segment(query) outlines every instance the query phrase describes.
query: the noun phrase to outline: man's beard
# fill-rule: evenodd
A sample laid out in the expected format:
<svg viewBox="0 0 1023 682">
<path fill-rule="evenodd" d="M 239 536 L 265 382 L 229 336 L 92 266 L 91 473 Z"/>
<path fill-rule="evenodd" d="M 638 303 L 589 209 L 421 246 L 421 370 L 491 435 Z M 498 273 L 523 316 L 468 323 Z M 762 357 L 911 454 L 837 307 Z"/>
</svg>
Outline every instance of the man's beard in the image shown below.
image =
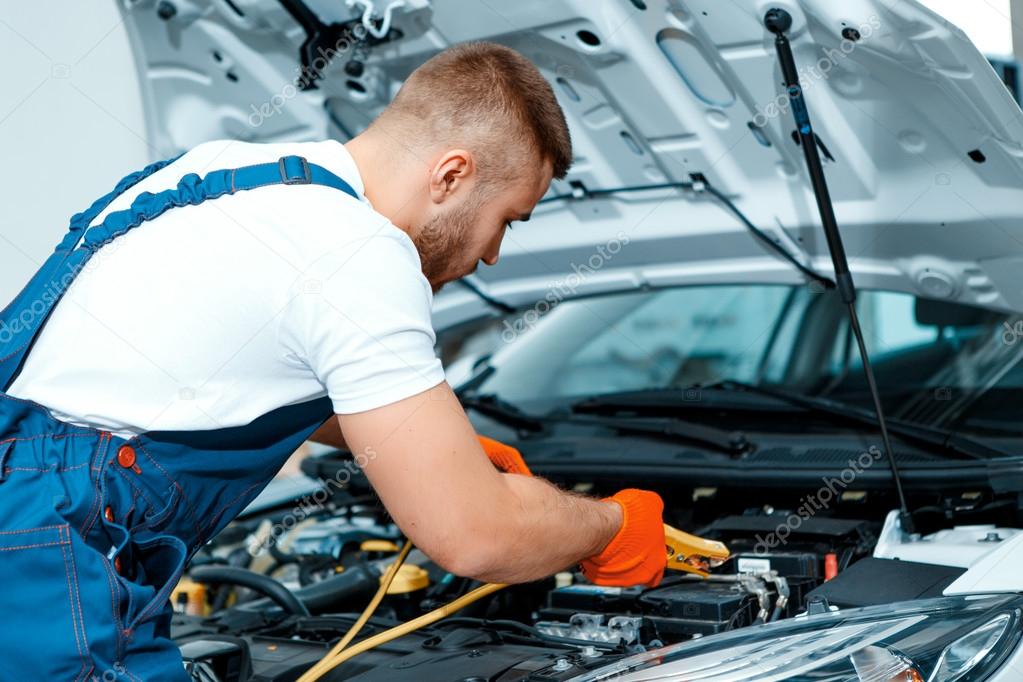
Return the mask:
<svg viewBox="0 0 1023 682">
<path fill-rule="evenodd" d="M 468 236 L 478 217 L 479 209 L 478 202 L 470 200 L 447 215 L 434 217 L 421 227 L 411 238 L 419 253 L 423 273 L 429 281 L 435 294 L 448 282 L 470 273 L 460 272 L 459 268 L 465 267 L 465 256 L 463 252 L 468 240 Z"/>
</svg>

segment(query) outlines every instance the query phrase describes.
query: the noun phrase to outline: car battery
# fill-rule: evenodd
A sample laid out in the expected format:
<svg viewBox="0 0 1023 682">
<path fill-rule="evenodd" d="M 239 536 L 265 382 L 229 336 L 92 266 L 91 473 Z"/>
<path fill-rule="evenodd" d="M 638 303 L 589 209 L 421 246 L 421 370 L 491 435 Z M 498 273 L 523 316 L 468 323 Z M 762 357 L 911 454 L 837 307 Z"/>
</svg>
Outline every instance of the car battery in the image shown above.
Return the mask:
<svg viewBox="0 0 1023 682">
<path fill-rule="evenodd" d="M 736 583 L 693 581 L 682 581 L 651 589 L 639 587 L 620 588 L 578 584 L 555 589 L 549 593 L 547 606 L 540 611 L 540 617 L 544 620 L 567 622 L 577 613 L 595 613 L 610 616 L 642 616 L 644 640 L 660 638 L 664 641 L 678 641 L 697 635 L 709 635 L 752 623 L 758 611 L 756 598 Z"/>
<path fill-rule="evenodd" d="M 774 552 L 762 554 L 746 553 L 733 555 L 716 573 L 746 573 L 758 575 L 773 571 L 783 577 L 820 577 L 822 573 L 822 566 L 823 558 L 816 554 L 808 552 Z"/>
</svg>

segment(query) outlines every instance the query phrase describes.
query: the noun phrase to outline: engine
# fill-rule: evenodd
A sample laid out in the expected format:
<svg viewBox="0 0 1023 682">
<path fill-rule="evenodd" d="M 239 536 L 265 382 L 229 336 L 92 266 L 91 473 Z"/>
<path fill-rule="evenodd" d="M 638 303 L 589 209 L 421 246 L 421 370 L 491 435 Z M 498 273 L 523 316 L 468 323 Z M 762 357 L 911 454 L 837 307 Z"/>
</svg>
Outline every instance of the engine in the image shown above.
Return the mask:
<svg viewBox="0 0 1023 682">
<path fill-rule="evenodd" d="M 695 490 L 684 510 L 665 510 L 670 523 L 727 544 L 733 555 L 704 578 L 685 572 L 669 572 L 657 588 L 605 587 L 589 584 L 581 573 L 567 572 L 534 583 L 511 586 L 444 619 L 359 654 L 322 678 L 328 680 L 568 680 L 624 657 L 666 645 L 793 617 L 801 613 L 936 596 L 966 570 L 967 563 L 1019 532 L 1011 528 L 977 525 L 1002 506 L 980 500 L 965 514 L 972 526 L 941 530 L 901 545 L 885 520 L 886 500 L 873 509 L 855 495 L 828 514 L 793 521 L 792 512 L 766 503 L 749 507 L 749 491 L 721 492 L 709 501 L 705 491 Z M 318 661 L 349 630 L 380 585 L 380 578 L 399 552 L 400 533 L 376 501 L 366 481 L 355 476 L 314 503 L 275 502 L 240 519 L 197 554 L 175 594 L 172 633 L 195 680 L 229 682 L 294 680 Z M 480 584 L 448 573 L 413 549 L 359 638 L 373 636 L 455 600 Z M 944 547 L 972 552 L 959 566 L 927 563 L 925 553 L 941 553 Z M 322 480 L 337 480 L 329 459 L 309 459 L 306 472 Z"/>
<path fill-rule="evenodd" d="M 757 544 L 779 525 L 770 514 L 722 516 L 699 532 L 729 544 L 734 554 L 705 580 L 687 573 L 669 574 L 657 589 L 602 587 L 587 583 L 581 574 L 568 572 L 535 583 L 513 586 L 448 618 L 353 658 L 325 678 L 362 680 L 439 679 L 567 679 L 621 657 L 671 643 L 789 617 L 803 608 L 808 592 L 823 583 L 829 572 L 869 553 L 879 526 L 866 521 L 813 519 L 786 538 L 784 547 L 767 550 Z M 227 682 L 292 680 L 316 662 L 348 630 L 379 585 L 380 577 L 398 551 L 399 532 L 375 503 L 365 482 L 354 480 L 317 505 L 277 507 L 238 521 L 195 557 L 173 600 L 177 610 L 171 630 L 195 679 Z M 466 593 L 478 583 L 450 575 L 417 551 L 412 551 L 364 632 L 367 637 L 423 614 Z M 324 471 L 309 472 L 329 480 Z"/>
</svg>

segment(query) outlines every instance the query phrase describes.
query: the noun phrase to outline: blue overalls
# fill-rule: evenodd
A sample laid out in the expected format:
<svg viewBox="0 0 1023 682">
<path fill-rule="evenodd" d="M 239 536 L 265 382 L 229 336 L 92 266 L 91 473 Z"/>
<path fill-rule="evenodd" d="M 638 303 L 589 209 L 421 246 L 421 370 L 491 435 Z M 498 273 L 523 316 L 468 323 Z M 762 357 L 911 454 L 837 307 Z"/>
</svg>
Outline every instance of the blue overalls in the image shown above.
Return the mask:
<svg viewBox="0 0 1023 682">
<path fill-rule="evenodd" d="M 291 453 L 334 412 L 328 398 L 280 408 L 242 427 L 192 432 L 147 432 L 127 440 L 97 429 L 74 426 L 54 419 L 44 406 L 6 394 L 52 309 L 91 256 L 105 244 L 170 209 L 274 184 L 320 184 L 357 196 L 347 182 L 296 155 L 271 163 L 184 176 L 176 187 L 156 194 L 141 192 L 128 209 L 109 214 L 100 225 L 87 227 L 115 197 L 174 160 L 158 162 L 121 180 L 114 190 L 72 218 L 68 234 L 12 303 L 0 313 L 0 505 L 0 680 L 187 680 L 177 648 L 169 638 L 170 595 L 191 555 L 238 514 L 268 483 Z M 74 338 L 67 338 L 66 353 L 76 353 Z"/>
</svg>

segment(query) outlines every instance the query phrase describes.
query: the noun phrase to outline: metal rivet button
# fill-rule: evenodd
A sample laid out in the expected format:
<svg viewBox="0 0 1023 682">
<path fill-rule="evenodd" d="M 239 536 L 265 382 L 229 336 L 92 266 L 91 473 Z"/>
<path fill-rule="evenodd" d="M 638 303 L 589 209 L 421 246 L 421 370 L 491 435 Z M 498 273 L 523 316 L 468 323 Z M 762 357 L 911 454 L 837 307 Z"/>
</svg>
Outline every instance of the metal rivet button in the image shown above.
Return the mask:
<svg viewBox="0 0 1023 682">
<path fill-rule="evenodd" d="M 127 468 L 134 468 L 136 463 L 136 454 L 134 448 L 127 445 L 125 445 L 120 447 L 117 453 L 117 460 L 120 466 Z"/>
</svg>

